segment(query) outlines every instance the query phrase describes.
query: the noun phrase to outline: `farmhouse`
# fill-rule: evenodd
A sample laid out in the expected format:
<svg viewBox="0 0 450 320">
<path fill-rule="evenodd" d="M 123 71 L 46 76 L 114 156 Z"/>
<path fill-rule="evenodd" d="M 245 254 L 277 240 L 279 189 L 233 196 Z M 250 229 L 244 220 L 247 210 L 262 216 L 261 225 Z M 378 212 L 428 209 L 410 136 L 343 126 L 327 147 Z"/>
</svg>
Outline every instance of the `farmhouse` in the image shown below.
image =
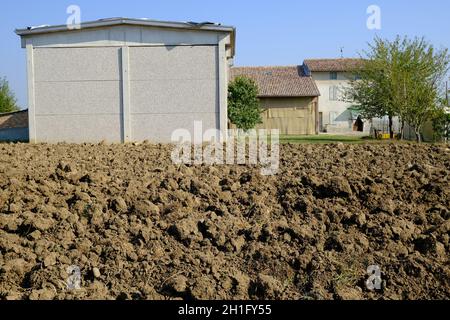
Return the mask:
<svg viewBox="0 0 450 320">
<path fill-rule="evenodd" d="M 353 130 L 353 126 L 358 114 L 354 109 L 354 104 L 343 100 L 343 89 L 348 85 L 350 80 L 355 78 L 354 71 L 362 65 L 362 59 L 354 59 L 342 58 L 340 59 L 308 59 L 304 61 L 303 67 L 305 74 L 311 76 L 318 86 L 321 95 L 319 107 L 319 126 L 320 132 L 337 133 L 351 133 Z M 369 131 L 370 126 L 367 122 L 364 130 Z"/>
<path fill-rule="evenodd" d="M 237 67 L 231 69 L 231 78 L 233 79 L 238 76 L 245 76 L 254 80 L 258 86 L 261 106 L 264 110 L 262 117 L 264 122 L 258 126 L 258 129 L 279 129 L 281 134 L 292 135 L 310 135 L 318 133 L 318 102 L 320 93 L 313 79 L 305 74 L 302 66 L 293 66 L 281 67 L 277 66 L 275 67 Z"/>
<path fill-rule="evenodd" d="M 193 130 L 194 121 L 202 121 L 204 128 L 217 129 L 226 135 L 227 129 L 227 94 L 228 70 L 233 58 L 235 49 L 235 28 L 209 23 L 198 24 L 194 23 L 166 22 L 143 19 L 112 18 L 91 22 L 82 23 L 80 29 L 70 30 L 67 25 L 30 28 L 16 30 L 27 52 L 29 123 L 29 142 L 125 142 L 149 140 L 155 142 L 170 142 L 172 132 L 180 128 Z"/>
</svg>

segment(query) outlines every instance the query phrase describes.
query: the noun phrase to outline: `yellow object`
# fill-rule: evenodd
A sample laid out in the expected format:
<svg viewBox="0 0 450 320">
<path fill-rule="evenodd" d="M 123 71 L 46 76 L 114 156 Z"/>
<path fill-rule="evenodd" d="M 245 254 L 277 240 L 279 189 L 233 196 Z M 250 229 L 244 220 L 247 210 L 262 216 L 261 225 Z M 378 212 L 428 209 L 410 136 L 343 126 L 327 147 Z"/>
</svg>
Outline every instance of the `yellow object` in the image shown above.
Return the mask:
<svg viewBox="0 0 450 320">
<path fill-rule="evenodd" d="M 390 139 L 390 134 L 388 133 L 382 133 L 384 134 L 379 134 L 379 139 L 386 140 Z"/>
</svg>

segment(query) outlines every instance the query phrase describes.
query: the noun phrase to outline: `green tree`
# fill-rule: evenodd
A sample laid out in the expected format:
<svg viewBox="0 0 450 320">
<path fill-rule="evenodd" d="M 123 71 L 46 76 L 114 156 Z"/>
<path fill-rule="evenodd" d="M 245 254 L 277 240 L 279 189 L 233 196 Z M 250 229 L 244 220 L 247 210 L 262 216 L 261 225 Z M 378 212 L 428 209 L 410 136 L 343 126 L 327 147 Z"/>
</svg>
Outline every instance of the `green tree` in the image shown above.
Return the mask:
<svg viewBox="0 0 450 320">
<path fill-rule="evenodd" d="M 441 140 L 443 139 L 450 139 L 450 113 L 445 113 L 442 109 L 436 116 L 433 120 L 433 124 L 434 138 L 435 142 L 443 141 Z"/>
<path fill-rule="evenodd" d="M 438 50 L 423 39 L 416 38 L 412 40 L 398 37 L 393 41 L 376 38 L 374 44 L 369 46 L 369 50 L 364 53 L 364 64 L 358 72 L 361 80 L 351 81 L 350 86 L 345 95 L 347 100 L 355 101 L 363 116 L 368 118 L 388 116 L 390 121 L 390 133 L 393 138 L 392 121 L 393 117 L 398 116 L 402 124 L 402 135 L 405 122 L 413 127 L 418 141 L 421 141 L 421 131 L 425 122 L 433 119 L 440 106 L 439 98 L 442 92 L 444 78 L 449 68 L 450 60 L 447 49 Z"/>
<path fill-rule="evenodd" d="M 394 71 L 395 78 L 393 82 L 396 86 L 393 91 L 395 97 L 394 104 L 398 115 L 403 123 L 407 123 L 413 127 L 418 141 L 421 142 L 421 133 L 423 125 L 428 121 L 435 119 L 440 113 L 443 107 L 441 96 L 442 96 L 444 85 L 444 79 L 449 67 L 450 59 L 447 50 L 437 50 L 423 39 L 419 39 L 409 40 L 405 38 L 392 48 L 393 53 L 393 60 L 396 64 Z"/>
<path fill-rule="evenodd" d="M 434 141 L 437 142 L 441 141 L 444 139 L 450 139 L 450 116 L 448 98 L 441 99 L 442 107 L 438 109 L 434 116 L 432 121 L 433 127 Z"/>
<path fill-rule="evenodd" d="M 359 76 L 350 81 L 350 86 L 344 89 L 344 99 L 355 104 L 362 117 L 368 119 L 389 116 L 389 126 L 391 135 L 393 138 L 393 120 L 394 114 L 390 84 L 391 75 L 390 58 L 390 52 L 389 43 L 379 38 L 376 38 L 374 44 L 369 44 L 369 49 L 362 54 L 363 62 L 359 68 L 353 71 Z"/>
<path fill-rule="evenodd" d="M 247 131 L 254 128 L 257 124 L 262 123 L 261 111 L 258 95 L 258 86 L 252 79 L 242 76 L 238 76 L 229 84 L 228 93 L 228 114 L 229 120 L 239 128 Z"/>
<path fill-rule="evenodd" d="M 9 87 L 9 85 L 6 79 L 4 78 L 0 78 L 0 113 L 4 113 L 16 111 L 18 110 L 17 104 L 16 103 L 16 99 L 13 93 Z"/>
</svg>

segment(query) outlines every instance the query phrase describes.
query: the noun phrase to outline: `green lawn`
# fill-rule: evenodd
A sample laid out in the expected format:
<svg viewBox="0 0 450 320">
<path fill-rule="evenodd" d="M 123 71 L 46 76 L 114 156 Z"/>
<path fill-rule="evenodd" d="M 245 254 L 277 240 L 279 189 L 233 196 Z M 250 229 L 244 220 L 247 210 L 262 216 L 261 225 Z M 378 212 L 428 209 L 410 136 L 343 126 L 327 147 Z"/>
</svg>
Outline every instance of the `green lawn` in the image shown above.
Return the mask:
<svg viewBox="0 0 450 320">
<path fill-rule="evenodd" d="M 307 136 L 285 135 L 281 135 L 280 138 L 280 142 L 284 144 L 288 143 L 301 144 L 324 144 L 337 143 L 341 142 L 342 143 L 355 144 L 364 143 L 372 140 L 367 137 L 356 136 L 336 135 L 315 135 Z"/>
</svg>

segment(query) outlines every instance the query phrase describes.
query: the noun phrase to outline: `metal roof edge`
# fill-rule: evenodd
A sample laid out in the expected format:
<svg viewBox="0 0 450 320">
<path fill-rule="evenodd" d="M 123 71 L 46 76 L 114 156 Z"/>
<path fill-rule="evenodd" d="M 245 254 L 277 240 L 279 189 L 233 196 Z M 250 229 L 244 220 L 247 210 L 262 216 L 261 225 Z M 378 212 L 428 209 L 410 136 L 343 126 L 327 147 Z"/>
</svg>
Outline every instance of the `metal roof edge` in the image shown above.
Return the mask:
<svg viewBox="0 0 450 320">
<path fill-rule="evenodd" d="M 263 68 L 267 69 L 284 68 L 297 68 L 302 66 L 300 65 L 277 65 L 273 66 L 233 66 L 232 69 L 254 69 L 258 68 L 262 69 Z"/>
<path fill-rule="evenodd" d="M 109 19 L 101 19 L 99 20 L 80 23 L 81 29 L 87 29 L 111 26 L 124 25 L 130 25 L 154 27 L 178 29 L 200 30 L 209 31 L 226 32 L 235 33 L 236 29 L 231 26 L 225 26 L 217 24 L 200 24 L 196 25 L 188 22 L 182 22 L 162 21 L 146 19 L 118 18 L 113 18 Z M 22 36 L 69 31 L 76 31 L 80 29 L 73 30 L 68 28 L 66 24 L 62 25 L 46 26 L 32 28 L 32 27 L 20 29 L 16 29 L 15 32 L 17 35 Z"/>
</svg>

